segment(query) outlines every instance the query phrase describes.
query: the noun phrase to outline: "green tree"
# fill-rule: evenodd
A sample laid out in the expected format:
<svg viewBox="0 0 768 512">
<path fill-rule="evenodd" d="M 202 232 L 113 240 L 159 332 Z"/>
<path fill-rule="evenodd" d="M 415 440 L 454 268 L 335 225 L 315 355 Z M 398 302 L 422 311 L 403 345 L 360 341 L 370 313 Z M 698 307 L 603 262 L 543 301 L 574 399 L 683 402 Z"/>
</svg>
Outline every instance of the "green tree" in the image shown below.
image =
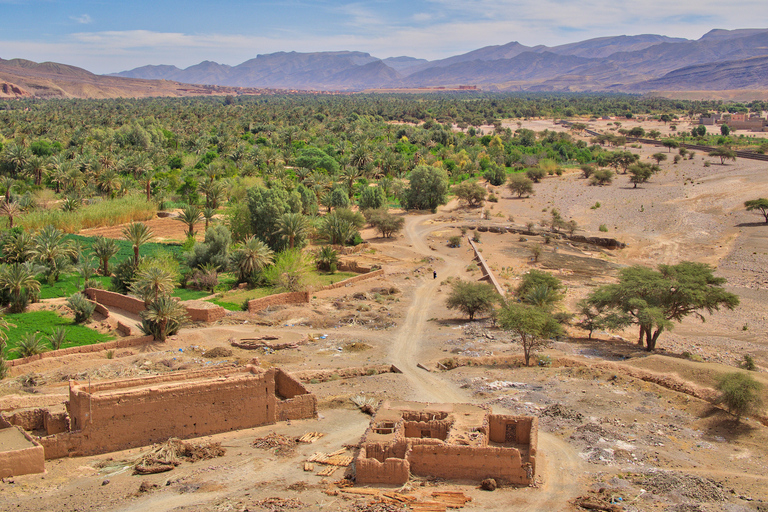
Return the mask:
<svg viewBox="0 0 768 512">
<path fill-rule="evenodd" d="M 273 251 L 261 240 L 253 236 L 247 238 L 244 242 L 235 248 L 231 258 L 232 265 L 237 272 L 238 282 L 254 282 L 256 274 L 272 263 L 274 255 Z"/>
<path fill-rule="evenodd" d="M 768 199 L 762 198 L 757 198 L 759 199 L 749 200 L 744 203 L 747 211 L 759 210 L 762 215 L 764 216 L 766 224 L 768 224 Z"/>
<path fill-rule="evenodd" d="M 551 314 L 546 311 L 534 306 L 514 303 L 509 303 L 499 311 L 498 322 L 502 329 L 512 332 L 518 337 L 524 353 L 525 366 L 530 366 L 530 356 L 549 345 L 552 338 L 563 334 L 563 329 Z"/>
<path fill-rule="evenodd" d="M 451 283 L 451 291 L 446 300 L 446 306 L 450 309 L 457 309 L 464 313 L 468 316 L 471 322 L 477 313 L 489 312 L 493 310 L 500 298 L 494 287 L 486 283 L 472 282 L 457 280 Z"/>
<path fill-rule="evenodd" d="M 659 164 L 663 161 L 667 161 L 667 155 L 659 152 L 652 155 L 652 158 L 657 162 L 655 163 Z"/>
<path fill-rule="evenodd" d="M 377 210 L 367 210 L 365 213 L 369 223 L 374 228 L 385 238 L 389 238 L 401 231 L 404 226 L 405 221 L 402 217 L 391 214 L 386 209 L 382 208 Z"/>
<path fill-rule="evenodd" d="M 130 289 L 133 294 L 143 299 L 147 303 L 155 301 L 162 295 L 170 295 L 174 289 L 175 283 L 175 277 L 171 271 L 158 265 L 150 264 L 149 266 L 141 265 L 136 274 L 135 281 L 131 284 Z"/>
<path fill-rule="evenodd" d="M 284 239 L 288 241 L 288 248 L 301 247 L 305 244 L 307 234 L 309 230 L 309 223 L 306 217 L 300 213 L 284 213 L 278 220 L 276 234 L 278 234 Z"/>
<path fill-rule="evenodd" d="M 275 185 L 269 188 L 258 186 L 248 189 L 248 204 L 252 231 L 255 236 L 262 240 L 274 251 L 280 251 L 287 246 L 286 240 L 276 233 L 278 220 L 284 213 L 298 213 L 302 210 L 301 196 L 295 191 L 289 193 L 285 188 Z"/>
<path fill-rule="evenodd" d="M 672 139 L 666 139 L 662 140 L 662 145 L 667 148 L 669 153 L 673 149 L 679 148 L 679 143 L 676 141 Z"/>
<path fill-rule="evenodd" d="M 334 273 L 336 271 L 336 267 L 339 261 L 337 250 L 334 250 L 332 246 L 327 245 L 320 248 L 315 255 L 315 263 L 318 270 Z"/>
<path fill-rule="evenodd" d="M 722 124 L 720 129 L 721 133 L 723 136 L 727 136 L 729 135 L 731 131 L 730 127 L 726 124 Z"/>
<path fill-rule="evenodd" d="M 736 161 L 736 152 L 728 147 L 721 146 L 708 153 L 708 156 L 713 157 L 719 157 L 721 160 L 721 165 L 724 165 L 725 160 Z"/>
<path fill-rule="evenodd" d="M 717 388 L 721 393 L 718 402 L 726 405 L 728 412 L 736 417 L 736 422 L 740 421 L 743 415 L 753 411 L 758 413 L 762 404 L 761 395 L 763 385 L 754 379 L 752 376 L 742 372 L 732 372 L 724 375 L 719 379 Z"/>
<path fill-rule="evenodd" d="M 100 269 L 103 276 L 109 276 L 109 260 L 119 253 L 119 247 L 114 239 L 107 238 L 99 235 L 94 241 L 91 247 L 92 251 L 99 261 L 100 265 Z"/>
<path fill-rule="evenodd" d="M 40 291 L 40 284 L 35 277 L 35 266 L 28 264 L 14 263 L 0 265 L 0 289 L 6 290 L 9 294 L 11 298 L 11 313 L 23 312 L 26 308 L 29 296 Z"/>
<path fill-rule="evenodd" d="M 141 327 L 145 334 L 153 335 L 155 340 L 162 342 L 166 340 L 168 336 L 176 333 L 187 318 L 188 316 L 186 308 L 178 301 L 172 297 L 167 296 L 160 296 L 157 300 L 150 302 L 146 310 L 141 312 L 142 323 Z"/>
<path fill-rule="evenodd" d="M 375 187 L 365 186 L 361 192 L 358 202 L 359 208 L 362 210 L 371 209 L 375 210 L 383 207 L 386 203 L 386 197 L 381 187 Z"/>
<path fill-rule="evenodd" d="M 507 184 L 508 187 L 511 192 L 517 194 L 518 199 L 524 196 L 530 196 L 533 192 L 533 181 L 523 174 L 514 174 L 511 175 Z"/>
<path fill-rule="evenodd" d="M 590 184 L 600 186 L 607 185 L 611 184 L 614 174 L 611 170 L 607 169 L 596 169 L 590 180 Z"/>
<path fill-rule="evenodd" d="M 174 219 L 187 225 L 188 229 L 187 236 L 192 238 L 195 234 L 194 230 L 194 226 L 198 223 L 203 220 L 202 210 L 199 206 L 187 204 L 182 209 L 178 217 L 174 217 Z"/>
<path fill-rule="evenodd" d="M 140 247 L 149 241 L 154 235 L 151 229 L 146 224 L 139 222 L 134 222 L 123 228 L 122 233 L 123 237 L 132 244 L 134 255 L 133 263 L 134 267 L 138 267 L 139 263 L 139 253 Z"/>
<path fill-rule="evenodd" d="M 654 173 L 653 169 L 650 165 L 638 163 L 633 165 L 629 167 L 630 178 L 630 182 L 633 183 L 633 188 L 637 188 L 637 184 L 645 183 L 651 178 Z"/>
<path fill-rule="evenodd" d="M 446 204 L 449 186 L 447 174 L 443 169 L 424 165 L 418 165 L 411 173 L 408 186 L 402 192 L 401 203 L 405 209 L 430 210 L 435 212 L 440 205 Z"/>
<path fill-rule="evenodd" d="M 676 265 L 659 265 L 657 271 L 638 265 L 625 268 L 619 271 L 619 283 L 602 286 L 594 291 L 587 300 L 597 309 L 612 313 L 617 323 L 638 325 L 639 329 L 638 345 L 645 343 L 646 351 L 653 351 L 662 332 L 673 327 L 673 322 L 679 322 L 691 314 L 703 321 L 705 317 L 700 313 L 701 309 L 711 314 L 723 307 L 731 310 L 739 304 L 738 297 L 719 286 L 725 283 L 725 278 L 714 277 L 712 268 L 708 264 L 689 262 L 683 262 Z"/>
<path fill-rule="evenodd" d="M 466 181 L 454 186 L 452 189 L 458 200 L 470 207 L 477 207 L 482 205 L 486 197 L 487 193 L 483 186 L 476 182 Z"/>
<path fill-rule="evenodd" d="M 232 242 L 231 234 L 228 228 L 221 224 L 211 227 L 206 231 L 203 243 L 196 243 L 191 252 L 187 254 L 187 264 L 192 269 L 198 268 L 206 264 L 212 263 L 221 271 L 225 271 L 228 267 L 230 256 L 229 248 Z"/>
<path fill-rule="evenodd" d="M 264 276 L 268 283 L 280 290 L 288 292 L 296 292 L 305 290 L 308 286 L 307 281 L 307 276 L 311 268 L 310 264 L 305 253 L 298 249 L 293 249 L 284 251 L 276 256 L 274 264 L 263 271 Z"/>
</svg>

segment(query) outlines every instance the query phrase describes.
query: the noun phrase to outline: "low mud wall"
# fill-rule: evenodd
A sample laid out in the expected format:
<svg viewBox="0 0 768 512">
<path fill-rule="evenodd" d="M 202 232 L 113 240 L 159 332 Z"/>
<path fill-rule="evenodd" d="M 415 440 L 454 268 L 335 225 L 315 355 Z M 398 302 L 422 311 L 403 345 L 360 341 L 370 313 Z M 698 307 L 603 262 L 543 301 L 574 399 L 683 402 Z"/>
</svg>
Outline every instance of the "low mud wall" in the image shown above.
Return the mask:
<svg viewBox="0 0 768 512">
<path fill-rule="evenodd" d="M 145 345 L 154 341 L 154 337 L 150 335 L 138 337 L 121 339 L 114 341 L 76 347 L 72 347 L 58 350 L 45 352 L 24 358 L 7 361 L 5 362 L 9 367 L 13 367 L 25 364 L 42 359 L 62 357 L 73 354 L 90 353 L 119 348 L 126 348 Z"/>
<path fill-rule="evenodd" d="M 6 451 L 0 451 L 0 478 L 5 478 L 29 474 L 45 473 L 45 456 L 44 447 L 36 441 L 24 431 L 15 427 L 7 427 L 4 432 L 0 429 L 0 436 L 6 435 L 21 436 L 27 441 L 29 446 L 18 449 L 13 449 Z"/>
<path fill-rule="evenodd" d="M 385 273 L 383 269 L 372 271 L 361 275 L 352 277 L 323 287 L 318 289 L 317 291 L 329 290 L 334 289 L 341 288 L 359 281 L 370 279 L 381 276 Z"/>
<path fill-rule="evenodd" d="M 185 305 L 188 314 L 191 321 L 198 322 L 212 323 L 226 316 L 227 310 L 223 307 L 211 304 L 211 307 L 198 307 L 190 305 Z"/>
<path fill-rule="evenodd" d="M 278 294 L 252 300 L 248 302 L 248 309 L 249 313 L 253 313 L 261 311 L 270 307 L 280 305 L 310 303 L 310 295 L 309 291 L 304 291 L 302 292 L 291 292 Z"/>
<path fill-rule="evenodd" d="M 89 299 L 104 305 L 118 308 L 137 315 L 146 309 L 144 301 L 140 299 L 124 295 L 114 292 L 92 288 L 86 288 L 85 293 Z"/>
<path fill-rule="evenodd" d="M 414 475 L 429 476 L 447 479 L 470 480 L 480 480 L 491 478 L 519 485 L 527 485 L 531 483 L 527 470 L 523 467 L 520 453 L 516 448 L 496 447 L 449 446 L 440 446 L 432 444 L 415 444 L 406 455 L 410 464 L 410 470 Z M 455 461 L 461 461 L 458 465 Z"/>
<path fill-rule="evenodd" d="M 357 483 L 387 485 L 403 485 L 410 479 L 411 468 L 409 462 L 403 458 L 387 458 L 382 461 L 377 460 L 375 453 L 367 453 L 366 449 L 371 449 L 375 450 L 376 446 L 362 446 L 355 462 L 355 473 Z"/>
<path fill-rule="evenodd" d="M 366 376 L 370 376 L 388 373 L 402 373 L 400 369 L 393 365 L 372 365 L 368 366 L 341 368 L 334 370 L 312 370 L 293 372 L 292 377 L 297 379 L 304 383 L 308 383 L 313 380 L 320 382 L 324 382 L 340 378 L 345 379 Z"/>
<path fill-rule="evenodd" d="M 477 224 L 473 225 L 465 225 L 464 227 L 469 230 L 475 230 L 479 232 L 489 232 L 501 234 L 508 233 L 530 236 L 549 236 L 553 238 L 564 239 L 579 243 L 583 243 L 597 246 L 612 250 L 625 248 L 626 244 L 615 239 L 611 238 L 586 236 L 582 235 L 569 235 L 565 233 L 546 232 L 532 231 L 525 227 L 506 226 L 493 224 Z"/>
</svg>

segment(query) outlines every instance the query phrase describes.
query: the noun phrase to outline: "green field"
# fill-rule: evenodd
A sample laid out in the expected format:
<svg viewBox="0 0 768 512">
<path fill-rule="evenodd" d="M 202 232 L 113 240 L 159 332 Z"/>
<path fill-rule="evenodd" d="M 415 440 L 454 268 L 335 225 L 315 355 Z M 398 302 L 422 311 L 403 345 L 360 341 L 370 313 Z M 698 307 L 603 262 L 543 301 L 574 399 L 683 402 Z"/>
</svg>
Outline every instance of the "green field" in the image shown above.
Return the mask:
<svg viewBox="0 0 768 512">
<path fill-rule="evenodd" d="M 88 345 L 113 340 L 114 336 L 107 334 L 102 334 L 85 326 L 74 324 L 70 319 L 64 318 L 51 311 L 35 311 L 8 315 L 4 317 L 11 326 L 8 330 L 7 360 L 19 358 L 14 349 L 22 336 L 28 333 L 41 332 L 45 336 L 52 334 L 54 327 L 63 327 L 67 333 L 62 348 Z"/>
</svg>

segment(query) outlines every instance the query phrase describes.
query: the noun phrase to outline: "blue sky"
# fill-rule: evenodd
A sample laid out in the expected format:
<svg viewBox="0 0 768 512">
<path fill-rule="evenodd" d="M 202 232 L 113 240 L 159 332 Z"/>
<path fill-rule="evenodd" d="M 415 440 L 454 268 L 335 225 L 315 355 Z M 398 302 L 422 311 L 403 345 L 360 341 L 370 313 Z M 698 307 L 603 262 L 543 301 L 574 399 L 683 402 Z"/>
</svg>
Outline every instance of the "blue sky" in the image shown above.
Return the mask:
<svg viewBox="0 0 768 512">
<path fill-rule="evenodd" d="M 768 0 L 367 0 L 351 1 L 311 0 L 260 1 L 208 0 L 0 0 L 0 58 L 24 58 L 40 62 L 53 61 L 80 66 L 97 73 L 117 72 L 148 64 L 172 64 L 183 68 L 207 59 L 234 66 L 259 54 L 286 51 L 311 51 L 360 50 L 381 58 L 404 55 L 429 59 L 442 58 L 487 46 L 517 41 L 530 46 L 541 44 L 550 46 L 610 35 L 652 33 L 697 39 L 712 28 L 736 29 L 768 27 Z"/>
</svg>

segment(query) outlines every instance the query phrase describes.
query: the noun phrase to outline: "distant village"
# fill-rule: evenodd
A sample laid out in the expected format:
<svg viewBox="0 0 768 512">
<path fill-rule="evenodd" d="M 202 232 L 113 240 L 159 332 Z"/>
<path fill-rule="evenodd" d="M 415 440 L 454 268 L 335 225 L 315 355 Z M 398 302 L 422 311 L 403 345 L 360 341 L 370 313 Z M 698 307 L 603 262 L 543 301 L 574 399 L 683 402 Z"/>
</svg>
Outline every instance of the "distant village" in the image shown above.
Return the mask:
<svg viewBox="0 0 768 512">
<path fill-rule="evenodd" d="M 747 130 L 755 132 L 764 132 L 768 131 L 768 120 L 758 114 L 736 113 L 732 114 L 726 113 L 709 113 L 711 114 L 702 115 L 699 120 L 699 124 L 709 126 L 726 124 L 732 130 Z"/>
</svg>

